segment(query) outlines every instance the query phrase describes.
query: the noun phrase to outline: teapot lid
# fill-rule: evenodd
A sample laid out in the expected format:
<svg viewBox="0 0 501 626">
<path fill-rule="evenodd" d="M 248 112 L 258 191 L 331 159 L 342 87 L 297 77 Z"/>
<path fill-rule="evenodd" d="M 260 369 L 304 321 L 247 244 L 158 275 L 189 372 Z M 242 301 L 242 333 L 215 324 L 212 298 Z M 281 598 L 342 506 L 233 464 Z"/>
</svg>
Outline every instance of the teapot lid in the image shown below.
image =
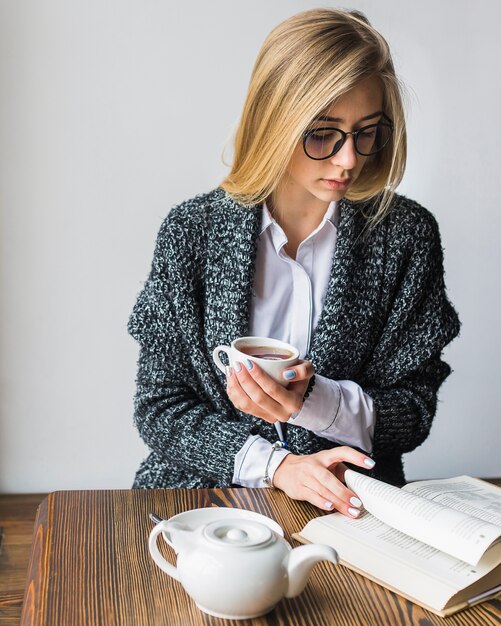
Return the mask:
<svg viewBox="0 0 501 626">
<path fill-rule="evenodd" d="M 261 523 L 239 519 L 228 518 L 213 522 L 207 525 L 204 530 L 204 537 L 209 541 L 218 545 L 223 548 L 261 548 L 276 541 L 275 534 L 268 527 Z"/>
</svg>

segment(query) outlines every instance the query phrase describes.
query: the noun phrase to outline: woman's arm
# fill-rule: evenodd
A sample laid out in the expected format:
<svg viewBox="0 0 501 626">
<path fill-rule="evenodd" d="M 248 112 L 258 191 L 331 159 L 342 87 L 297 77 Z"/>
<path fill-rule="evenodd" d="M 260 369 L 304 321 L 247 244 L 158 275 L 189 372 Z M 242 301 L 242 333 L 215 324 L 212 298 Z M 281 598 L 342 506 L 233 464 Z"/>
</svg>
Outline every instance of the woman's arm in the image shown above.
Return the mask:
<svg viewBox="0 0 501 626">
<path fill-rule="evenodd" d="M 262 488 L 269 487 L 269 484 L 265 482 L 265 472 L 272 481 L 276 469 L 283 459 L 289 453 L 285 447 L 275 449 L 273 453 L 272 443 L 266 439 L 258 435 L 250 435 L 242 447 L 235 456 L 233 483 L 241 486 L 253 488 Z"/>
<path fill-rule="evenodd" d="M 273 485 L 279 488 L 292 498 L 308 501 L 318 507 L 329 511 L 335 509 L 350 517 L 357 517 L 360 513 L 361 501 L 342 483 L 345 468 L 344 461 L 370 470 L 375 462 L 364 454 L 346 446 L 307 455 L 288 454 L 282 458 L 273 475 Z M 313 365 L 308 361 L 304 361 L 290 369 L 296 370 L 297 381 L 289 384 L 289 388 L 284 388 L 271 378 L 255 363 L 247 359 L 244 363 L 230 369 L 227 378 L 227 391 L 231 400 L 237 408 L 269 422 L 287 421 L 292 413 L 301 405 L 303 395 L 313 374 Z"/>
<path fill-rule="evenodd" d="M 407 376 L 400 379 L 390 387 L 365 387 L 365 391 L 373 398 L 377 413 L 374 434 L 373 451 L 376 456 L 396 452 L 400 454 L 410 452 L 423 443 L 429 434 L 437 405 L 437 393 L 442 383 L 450 373 L 451 368 L 437 356 L 422 364 Z"/>
<path fill-rule="evenodd" d="M 232 409 L 218 410 L 211 402 L 197 394 L 189 383 L 191 372 L 187 367 L 180 367 L 178 358 L 175 365 L 164 357 L 153 354 L 143 347 L 139 356 L 135 405 L 134 422 L 142 438 L 149 448 L 167 463 L 171 462 L 192 472 L 208 477 L 219 484 L 231 484 L 234 471 L 235 456 L 246 440 L 252 427 L 252 420 L 244 421 L 238 418 Z"/>
<path fill-rule="evenodd" d="M 394 216 L 395 240 L 402 241 L 403 237 L 398 231 L 399 223 L 406 234 L 406 240 L 401 249 L 392 251 L 390 236 L 385 290 L 393 294 L 382 333 L 358 382 L 373 401 L 377 417 L 374 433 L 374 455 L 380 456 L 409 452 L 421 444 L 428 436 L 436 410 L 438 390 L 452 369 L 442 360 L 442 350 L 459 333 L 460 325 L 456 312 L 447 298 L 444 280 L 443 255 L 438 225 L 431 213 L 413 203 L 417 210 L 407 207 Z"/>
<path fill-rule="evenodd" d="M 304 402 L 300 410 L 288 419 L 288 424 L 300 427 L 313 432 L 317 436 L 342 445 L 346 445 L 358 448 L 368 453 L 372 453 L 374 426 L 376 418 L 372 398 L 355 382 L 348 380 L 335 380 L 316 374 L 313 389 Z"/>
<path fill-rule="evenodd" d="M 203 347 L 203 284 L 204 246 L 203 237 L 204 217 L 189 206 L 174 207 L 162 225 L 158 235 L 150 274 L 137 300 L 130 318 L 128 328 L 130 333 L 140 344 L 135 402 L 135 423 L 143 440 L 168 466 L 169 462 L 184 468 L 190 473 L 197 473 L 218 484 L 230 484 L 233 476 L 235 455 L 245 442 L 253 425 L 251 417 L 237 413 L 231 405 Z"/>
</svg>

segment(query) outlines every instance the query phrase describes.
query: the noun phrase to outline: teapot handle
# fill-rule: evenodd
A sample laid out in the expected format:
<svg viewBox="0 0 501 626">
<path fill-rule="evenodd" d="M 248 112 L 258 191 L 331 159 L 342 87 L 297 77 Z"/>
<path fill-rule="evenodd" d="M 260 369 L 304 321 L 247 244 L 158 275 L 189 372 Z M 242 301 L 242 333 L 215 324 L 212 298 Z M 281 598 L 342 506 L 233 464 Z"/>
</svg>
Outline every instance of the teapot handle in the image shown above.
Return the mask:
<svg viewBox="0 0 501 626">
<path fill-rule="evenodd" d="M 157 545 L 157 537 L 162 532 L 166 534 L 166 541 L 172 546 L 172 541 L 170 535 L 170 531 L 172 531 L 172 525 L 165 520 L 163 520 L 154 527 L 150 533 L 149 538 L 149 550 L 152 557 L 157 566 L 163 571 L 175 579 L 179 581 L 179 575 L 177 569 L 162 556 Z"/>
</svg>

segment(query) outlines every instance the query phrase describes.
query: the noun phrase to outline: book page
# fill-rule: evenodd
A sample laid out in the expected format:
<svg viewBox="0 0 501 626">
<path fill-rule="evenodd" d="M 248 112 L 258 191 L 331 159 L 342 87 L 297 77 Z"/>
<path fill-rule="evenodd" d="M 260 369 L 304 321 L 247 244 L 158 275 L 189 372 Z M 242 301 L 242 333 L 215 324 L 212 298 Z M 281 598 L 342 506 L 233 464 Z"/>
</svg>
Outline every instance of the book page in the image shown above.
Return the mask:
<svg viewBox="0 0 501 626">
<path fill-rule="evenodd" d="M 385 583 L 436 608 L 444 607 L 451 595 L 479 580 L 495 568 L 499 560 L 488 550 L 477 566 L 472 566 L 419 541 L 389 526 L 369 513 L 365 511 L 359 519 L 351 519 L 339 513 L 330 514 L 311 520 L 300 533 L 301 537 L 314 543 L 324 543 L 337 549 L 341 562 L 351 565 Z"/>
<path fill-rule="evenodd" d="M 476 565 L 489 546 L 501 536 L 501 527 L 489 523 L 438 503 L 407 492 L 382 482 L 368 477 L 348 469 L 345 474 L 346 483 L 361 499 L 366 510 L 390 526 L 422 542 L 447 553 L 472 565 Z M 501 542 L 495 548 L 501 561 Z"/>
<path fill-rule="evenodd" d="M 466 476 L 453 477 L 455 478 L 413 482 L 403 487 L 405 491 L 439 503 L 498 526 L 501 526 L 501 489 L 484 481 Z"/>
</svg>

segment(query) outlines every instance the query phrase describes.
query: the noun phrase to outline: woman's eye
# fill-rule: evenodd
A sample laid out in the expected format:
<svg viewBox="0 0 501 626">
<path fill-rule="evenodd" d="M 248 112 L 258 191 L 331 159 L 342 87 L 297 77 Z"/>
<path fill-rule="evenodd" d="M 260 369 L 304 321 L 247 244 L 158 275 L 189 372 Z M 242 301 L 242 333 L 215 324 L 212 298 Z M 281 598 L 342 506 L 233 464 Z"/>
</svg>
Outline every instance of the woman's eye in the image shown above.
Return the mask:
<svg viewBox="0 0 501 626">
<path fill-rule="evenodd" d="M 308 136 L 314 141 L 320 141 L 318 142 L 329 140 L 333 137 L 334 133 L 330 132 L 323 132 L 319 133 L 312 133 Z"/>
</svg>

